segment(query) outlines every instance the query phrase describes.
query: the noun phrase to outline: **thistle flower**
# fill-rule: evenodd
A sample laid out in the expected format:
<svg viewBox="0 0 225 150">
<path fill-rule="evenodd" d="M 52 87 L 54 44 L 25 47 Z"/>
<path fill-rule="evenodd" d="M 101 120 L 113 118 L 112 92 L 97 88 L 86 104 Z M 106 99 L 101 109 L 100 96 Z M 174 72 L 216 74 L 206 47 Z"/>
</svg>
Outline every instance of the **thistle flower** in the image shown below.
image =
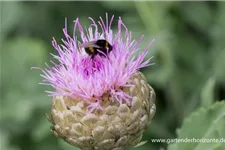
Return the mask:
<svg viewBox="0 0 225 150">
<path fill-rule="evenodd" d="M 66 23 L 63 32 L 66 38 L 62 40 L 63 44 L 59 45 L 53 37 L 52 45 L 57 50 L 58 54 L 52 56 L 60 62 L 58 64 L 52 61 L 53 67 L 46 64 L 46 69 L 37 68 L 42 70 L 43 74 L 41 75 L 44 79 L 42 84 L 46 84 L 53 87 L 55 91 L 47 91 L 52 97 L 51 117 L 48 116 L 49 121 L 53 124 L 52 130 L 56 136 L 63 138 L 67 142 L 84 150 L 121 150 L 128 146 L 135 146 L 140 142 L 143 133 L 147 128 L 156 110 L 155 101 L 155 93 L 152 87 L 148 85 L 146 79 L 139 69 L 150 65 L 151 58 L 144 60 L 152 43 L 149 44 L 145 50 L 140 53 L 138 46 L 143 39 L 143 35 L 138 41 L 132 39 L 132 34 L 127 28 L 120 17 L 118 21 L 118 30 L 115 34 L 111 28 L 113 16 L 109 22 L 107 13 L 106 16 L 106 24 L 101 17 L 97 23 L 91 18 L 92 23 L 85 32 L 78 19 L 75 19 L 73 37 L 68 34 Z M 100 39 L 106 39 L 112 46 L 112 51 L 103 56 L 97 55 L 93 58 L 85 52 L 84 48 L 78 46 L 84 43 Z M 77 40 L 77 28 L 81 38 L 81 42 Z M 102 32 L 99 31 L 98 23 Z M 121 33 L 124 28 L 125 34 Z"/>
</svg>

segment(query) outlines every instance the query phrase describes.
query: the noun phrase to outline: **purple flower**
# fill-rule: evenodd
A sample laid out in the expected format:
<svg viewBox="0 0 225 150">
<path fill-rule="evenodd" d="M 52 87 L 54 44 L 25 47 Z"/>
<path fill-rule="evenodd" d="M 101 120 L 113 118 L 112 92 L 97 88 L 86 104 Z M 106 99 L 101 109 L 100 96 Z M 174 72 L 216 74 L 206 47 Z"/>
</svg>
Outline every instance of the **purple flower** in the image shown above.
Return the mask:
<svg viewBox="0 0 225 150">
<path fill-rule="evenodd" d="M 143 39 L 143 35 L 138 41 L 132 39 L 132 34 L 125 25 L 119 16 L 117 31 L 113 31 L 111 28 L 114 16 L 113 15 L 110 21 L 108 20 L 108 16 L 106 13 L 106 23 L 100 16 L 100 21 L 96 22 L 91 18 L 92 24 L 85 31 L 77 18 L 74 22 L 74 27 L 73 36 L 69 36 L 67 29 L 67 23 L 65 23 L 65 28 L 62 30 L 66 38 L 61 40 L 63 44 L 58 45 L 55 39 L 53 37 L 52 44 L 57 51 L 58 55 L 51 54 L 54 58 L 60 62 L 58 64 L 52 61 L 53 67 L 46 64 L 47 68 L 45 69 L 37 68 L 42 70 L 43 74 L 41 75 L 44 79 L 42 84 L 50 85 L 56 90 L 52 91 L 46 91 L 52 96 L 67 96 L 75 99 L 79 98 L 87 102 L 91 111 L 95 109 L 102 109 L 101 104 L 101 97 L 106 93 L 108 93 L 121 104 L 124 100 L 128 105 L 130 96 L 121 89 L 124 87 L 129 87 L 134 86 L 128 83 L 131 76 L 139 69 L 150 65 L 150 61 L 152 57 L 146 60 L 144 60 L 153 41 L 149 44 L 145 50 L 140 53 L 139 45 Z M 84 48 L 80 47 L 81 44 L 98 40 L 100 39 L 105 39 L 113 46 L 112 51 L 105 56 L 97 55 L 93 58 L 85 52 Z M 77 41 L 77 36 L 81 35 L 81 41 Z M 77 28 L 80 33 L 79 35 L 76 34 Z M 122 32 L 123 29 L 125 33 Z"/>
</svg>

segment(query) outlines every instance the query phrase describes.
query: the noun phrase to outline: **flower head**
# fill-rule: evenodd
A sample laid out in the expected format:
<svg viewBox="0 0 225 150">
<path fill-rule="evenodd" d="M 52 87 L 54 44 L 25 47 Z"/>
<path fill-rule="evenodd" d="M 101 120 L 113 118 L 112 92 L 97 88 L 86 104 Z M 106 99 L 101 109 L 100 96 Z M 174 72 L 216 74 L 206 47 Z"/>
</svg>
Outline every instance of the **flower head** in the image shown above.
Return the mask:
<svg viewBox="0 0 225 150">
<path fill-rule="evenodd" d="M 66 40 L 62 39 L 63 44 L 59 46 L 54 38 L 53 39 L 52 44 L 57 51 L 59 55 L 53 55 L 54 58 L 58 60 L 61 64 L 57 64 L 51 61 L 54 67 L 47 66 L 46 70 L 42 69 L 43 73 L 44 82 L 49 84 L 56 90 L 52 92 L 48 91 L 51 96 L 68 96 L 74 98 L 80 97 L 91 105 L 89 107 L 100 108 L 101 97 L 104 93 L 108 93 L 120 103 L 124 101 L 129 102 L 130 96 L 121 90 L 121 87 L 129 87 L 133 85 L 127 84 L 131 76 L 138 70 L 149 65 L 151 58 L 144 61 L 144 59 L 152 43 L 152 41 L 138 57 L 137 54 L 139 51 L 138 46 L 144 37 L 141 37 L 139 41 L 132 40 L 132 34 L 123 23 L 120 17 L 118 21 L 118 30 L 116 33 L 112 31 L 111 26 L 113 20 L 113 16 L 110 21 L 108 21 L 108 17 L 106 14 L 106 24 L 101 17 L 99 23 L 101 31 L 100 33 L 97 23 L 91 18 L 92 23 L 85 32 L 78 19 L 75 20 L 73 37 L 69 36 L 66 26 L 63 30 Z M 106 58 L 98 55 L 93 59 L 85 53 L 84 48 L 79 47 L 80 44 L 98 40 L 101 39 L 105 39 L 113 46 L 112 52 L 108 53 Z M 76 32 L 77 28 L 80 31 L 81 41 L 78 41 Z M 121 33 L 123 28 L 125 29 L 125 34 Z"/>
<path fill-rule="evenodd" d="M 153 116 L 155 112 L 155 106 L 154 102 L 155 96 L 154 90 L 148 85 L 146 79 L 138 70 L 149 65 L 151 58 L 144 60 L 152 43 L 149 44 L 145 50 L 140 53 L 139 44 L 143 40 L 143 36 L 137 41 L 132 39 L 132 34 L 125 25 L 120 17 L 118 21 L 118 29 L 115 33 L 111 28 L 113 17 L 109 20 L 106 14 L 106 24 L 100 16 L 100 21 L 96 22 L 91 18 L 92 24 L 85 31 L 77 18 L 74 22 L 74 30 L 72 38 L 68 33 L 66 24 L 63 30 L 65 37 L 62 41 L 63 44 L 59 45 L 53 37 L 52 44 L 59 54 L 53 56 L 60 63 L 58 64 L 52 61 L 53 67 L 46 64 L 47 68 L 42 70 L 43 84 L 51 85 L 55 91 L 47 91 L 53 98 L 52 109 L 51 113 L 53 118 L 54 129 L 54 133 L 63 138 L 68 142 L 76 146 L 83 148 L 91 148 L 102 149 L 101 142 L 110 140 L 114 145 L 117 139 L 128 141 L 124 144 L 111 147 L 124 147 L 128 145 L 136 145 L 140 140 L 141 135 L 146 126 Z M 106 40 L 112 47 L 112 51 L 98 55 L 102 52 L 98 49 L 99 53 L 93 57 L 85 52 L 85 48 L 81 46 L 98 40 Z M 76 38 L 80 35 L 81 42 Z M 78 36 L 76 33 L 77 29 L 79 32 Z M 99 134 L 103 134 L 102 138 Z"/>
</svg>

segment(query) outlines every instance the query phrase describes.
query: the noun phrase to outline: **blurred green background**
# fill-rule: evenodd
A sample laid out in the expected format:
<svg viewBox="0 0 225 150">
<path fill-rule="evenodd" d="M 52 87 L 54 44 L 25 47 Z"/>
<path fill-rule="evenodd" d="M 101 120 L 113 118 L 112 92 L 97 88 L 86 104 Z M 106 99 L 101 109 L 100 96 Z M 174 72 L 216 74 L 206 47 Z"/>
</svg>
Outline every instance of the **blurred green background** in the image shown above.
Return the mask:
<svg viewBox="0 0 225 150">
<path fill-rule="evenodd" d="M 59 41 L 63 38 L 62 29 L 64 26 L 65 16 L 68 20 L 68 27 L 71 32 L 73 28 L 73 20 L 79 17 L 82 24 L 87 27 L 90 23 L 89 16 L 96 20 L 101 15 L 104 19 L 106 11 L 110 16 L 115 15 L 113 27 L 115 30 L 117 26 L 117 19 L 120 15 L 124 22 L 133 33 L 135 39 L 138 39 L 144 33 L 145 38 L 140 47 L 144 49 L 151 40 L 155 37 L 155 42 L 151 48 L 148 57 L 155 55 L 153 61 L 155 65 L 142 69 L 147 78 L 150 85 L 155 89 L 157 96 L 157 111 L 150 127 L 144 134 L 143 140 L 148 140 L 149 142 L 143 146 L 136 148 L 139 150 L 156 150 L 167 147 L 166 143 L 152 143 L 149 139 L 156 138 L 177 138 L 176 129 L 181 127 L 183 119 L 200 107 L 208 106 L 216 101 L 220 101 L 225 98 L 225 2 L 176 2 L 131 2 L 112 1 L 92 2 L 40 2 L 0 2 L 1 6 L 1 21 L 0 25 L 1 37 L 1 114 L 0 129 L 1 150 L 74 150 L 77 149 L 58 139 L 52 135 L 49 129 L 50 125 L 47 120 L 45 114 L 49 112 L 51 100 L 44 91 L 50 87 L 37 85 L 43 79 L 39 76 L 40 72 L 29 68 L 36 66 L 44 67 L 44 63 L 49 61 L 51 57 L 50 53 L 56 53 L 51 44 L 52 37 L 54 37 Z M 128 150 L 134 150 L 135 148 L 128 148 Z"/>
</svg>

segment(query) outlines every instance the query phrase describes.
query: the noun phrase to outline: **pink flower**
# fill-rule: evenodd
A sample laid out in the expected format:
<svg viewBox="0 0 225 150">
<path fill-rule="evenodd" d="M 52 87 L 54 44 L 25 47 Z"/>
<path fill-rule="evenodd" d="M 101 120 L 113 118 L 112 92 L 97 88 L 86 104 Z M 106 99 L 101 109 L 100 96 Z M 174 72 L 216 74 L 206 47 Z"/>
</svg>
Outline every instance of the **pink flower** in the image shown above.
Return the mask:
<svg viewBox="0 0 225 150">
<path fill-rule="evenodd" d="M 144 59 L 153 41 L 149 44 L 145 50 L 140 53 L 139 45 L 143 39 L 143 35 L 138 41 L 132 39 L 132 34 L 125 25 L 120 17 L 118 21 L 118 30 L 114 32 L 111 28 L 113 21 L 113 15 L 110 21 L 108 20 L 108 16 L 106 13 L 106 24 L 101 17 L 97 24 L 91 17 L 92 24 L 85 31 L 77 18 L 74 22 L 74 29 L 73 36 L 69 36 L 67 29 L 67 21 L 63 30 L 66 39 L 62 39 L 63 44 L 58 45 L 55 39 L 53 37 L 52 44 L 59 54 L 51 56 L 60 62 L 58 64 L 52 61 L 53 67 L 46 64 L 47 68 L 45 69 L 37 68 L 42 70 L 43 74 L 41 75 L 44 79 L 42 84 L 50 85 L 56 90 L 52 91 L 46 91 L 52 96 L 68 96 L 74 99 L 78 97 L 87 102 L 91 111 L 94 109 L 101 109 L 101 104 L 100 106 L 101 98 L 104 93 L 108 93 L 121 104 L 124 100 L 129 105 L 129 99 L 131 96 L 121 90 L 124 87 L 129 87 L 134 85 L 128 84 L 130 77 L 139 69 L 150 65 L 150 61 L 152 57 L 144 61 Z M 96 55 L 93 59 L 85 52 L 84 48 L 80 47 L 80 44 L 98 40 L 100 39 L 105 39 L 113 46 L 112 51 L 105 56 Z M 78 41 L 76 32 L 77 28 L 80 33 L 81 41 Z M 122 30 L 126 30 L 123 35 Z M 100 28 L 97 26 L 100 25 Z"/>
</svg>

